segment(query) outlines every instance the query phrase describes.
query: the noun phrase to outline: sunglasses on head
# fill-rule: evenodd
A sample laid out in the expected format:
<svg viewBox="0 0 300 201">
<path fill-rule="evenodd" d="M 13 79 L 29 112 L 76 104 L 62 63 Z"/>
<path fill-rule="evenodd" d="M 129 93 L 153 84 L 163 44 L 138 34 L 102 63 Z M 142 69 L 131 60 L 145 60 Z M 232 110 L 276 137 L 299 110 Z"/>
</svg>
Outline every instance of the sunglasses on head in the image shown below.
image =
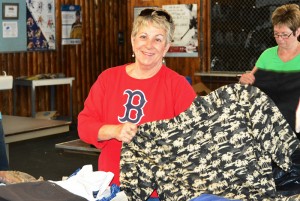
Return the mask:
<svg viewBox="0 0 300 201">
<path fill-rule="evenodd" d="M 151 9 L 144 9 L 144 11 L 143 9 L 139 15 L 140 16 L 150 16 L 154 13 L 155 13 L 159 16 L 164 16 L 169 23 L 173 23 L 172 22 L 171 16 L 167 13 L 163 11 Z"/>
</svg>

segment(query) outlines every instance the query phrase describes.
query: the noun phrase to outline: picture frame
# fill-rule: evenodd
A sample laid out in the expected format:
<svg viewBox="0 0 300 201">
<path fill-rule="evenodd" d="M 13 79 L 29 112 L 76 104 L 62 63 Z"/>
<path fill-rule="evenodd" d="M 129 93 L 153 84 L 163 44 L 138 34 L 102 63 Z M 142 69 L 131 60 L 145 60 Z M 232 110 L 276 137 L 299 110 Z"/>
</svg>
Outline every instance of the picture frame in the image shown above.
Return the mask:
<svg viewBox="0 0 300 201">
<path fill-rule="evenodd" d="M 19 3 L 2 3 L 2 19 L 18 19 L 19 17 Z"/>
</svg>

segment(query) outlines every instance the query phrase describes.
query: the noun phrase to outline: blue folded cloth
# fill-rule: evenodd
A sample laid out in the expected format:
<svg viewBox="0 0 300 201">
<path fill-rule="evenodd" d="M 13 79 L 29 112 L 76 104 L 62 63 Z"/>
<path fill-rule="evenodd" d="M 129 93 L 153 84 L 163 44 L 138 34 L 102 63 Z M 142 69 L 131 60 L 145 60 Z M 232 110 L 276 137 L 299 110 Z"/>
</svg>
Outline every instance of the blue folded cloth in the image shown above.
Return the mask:
<svg viewBox="0 0 300 201">
<path fill-rule="evenodd" d="M 201 196 L 194 198 L 191 200 L 189 201 L 237 201 L 239 200 L 234 200 L 225 198 L 218 196 L 210 194 L 202 194 Z"/>
<path fill-rule="evenodd" d="M 116 195 L 119 191 L 120 193 L 120 187 L 115 184 L 112 184 L 110 188 L 111 193 L 110 196 L 102 198 L 102 199 L 96 201 L 109 201 L 113 199 L 113 198 L 117 196 Z"/>
</svg>

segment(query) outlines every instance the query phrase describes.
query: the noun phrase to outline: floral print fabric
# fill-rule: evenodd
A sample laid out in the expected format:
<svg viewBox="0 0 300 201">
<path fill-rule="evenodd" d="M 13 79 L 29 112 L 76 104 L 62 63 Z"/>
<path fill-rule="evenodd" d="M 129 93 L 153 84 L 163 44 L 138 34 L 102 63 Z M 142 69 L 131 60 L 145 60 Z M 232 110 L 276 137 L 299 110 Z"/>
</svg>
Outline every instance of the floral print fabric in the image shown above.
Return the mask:
<svg viewBox="0 0 300 201">
<path fill-rule="evenodd" d="M 289 170 L 291 163 L 290 156 L 299 145 L 299 141 L 284 118 L 270 98 L 256 87 L 237 84 L 231 84 L 220 88 L 203 97 L 198 96 L 187 110 L 174 118 L 146 123 L 139 126 L 138 133 L 130 144 L 123 143 L 121 158 L 121 189 L 125 190 L 129 200 L 146 200 L 156 188 L 161 199 L 170 201 L 181 200 L 186 201 L 199 196 L 204 193 L 217 195 L 227 198 L 245 200 L 280 200 L 289 199 L 293 200 L 298 197 L 284 198 L 276 192 L 271 163 L 272 159 L 280 167 L 285 170 Z"/>
</svg>

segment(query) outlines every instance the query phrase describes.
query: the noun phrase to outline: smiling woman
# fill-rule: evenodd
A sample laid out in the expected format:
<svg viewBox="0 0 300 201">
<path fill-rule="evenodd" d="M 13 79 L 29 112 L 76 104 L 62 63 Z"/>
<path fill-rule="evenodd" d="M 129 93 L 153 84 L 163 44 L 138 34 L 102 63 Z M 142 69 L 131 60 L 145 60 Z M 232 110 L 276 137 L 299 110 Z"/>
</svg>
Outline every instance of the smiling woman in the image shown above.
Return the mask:
<svg viewBox="0 0 300 201">
<path fill-rule="evenodd" d="M 133 29 L 131 35 L 132 48 L 135 58 L 135 62 L 116 67 L 111 68 L 101 73 L 92 87 L 88 96 L 85 102 L 85 107 L 78 117 L 78 130 L 80 138 L 85 142 L 93 145 L 101 150 L 98 165 L 98 170 L 113 172 L 114 176 L 112 183 L 119 185 L 120 163 L 120 159 L 122 143 L 131 143 L 136 134 L 138 125 L 150 121 L 175 117 L 189 107 L 196 95 L 193 89 L 186 79 L 163 64 L 163 59 L 170 46 L 173 37 L 175 25 L 171 16 L 163 9 L 157 8 L 143 10 L 133 23 Z M 151 197 L 158 197 L 156 191 Z"/>
</svg>

